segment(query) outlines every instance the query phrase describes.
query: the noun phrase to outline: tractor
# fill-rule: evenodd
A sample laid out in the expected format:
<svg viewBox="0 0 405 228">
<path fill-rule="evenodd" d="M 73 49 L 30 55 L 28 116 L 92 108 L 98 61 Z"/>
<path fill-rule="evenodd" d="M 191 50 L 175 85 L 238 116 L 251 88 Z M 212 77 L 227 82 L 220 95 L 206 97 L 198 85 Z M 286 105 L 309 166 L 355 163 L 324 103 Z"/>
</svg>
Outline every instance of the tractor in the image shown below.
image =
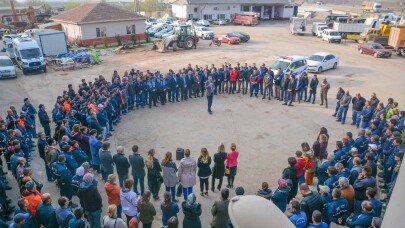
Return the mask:
<svg viewBox="0 0 405 228">
<path fill-rule="evenodd" d="M 197 37 L 193 26 L 189 25 L 180 25 L 182 26 L 175 27 L 174 30 L 174 34 L 165 38 L 161 40 L 154 41 L 153 50 L 157 50 L 161 52 L 165 52 L 171 47 L 175 52 L 179 48 L 189 49 L 196 48 L 196 44 L 198 41 L 198 37 Z"/>
</svg>

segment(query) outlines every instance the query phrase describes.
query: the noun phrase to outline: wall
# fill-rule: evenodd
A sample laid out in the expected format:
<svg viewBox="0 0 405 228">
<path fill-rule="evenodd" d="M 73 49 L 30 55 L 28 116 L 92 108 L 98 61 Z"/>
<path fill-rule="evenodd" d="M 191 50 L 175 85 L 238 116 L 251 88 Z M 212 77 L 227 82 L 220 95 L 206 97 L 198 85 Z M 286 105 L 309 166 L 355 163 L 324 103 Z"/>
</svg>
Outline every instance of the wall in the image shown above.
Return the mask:
<svg viewBox="0 0 405 228">
<path fill-rule="evenodd" d="M 80 26 L 76 25 L 70 24 L 61 23 L 62 32 L 63 31 L 65 32 L 67 37 L 69 41 L 72 41 L 78 37 L 81 38 Z"/>
<path fill-rule="evenodd" d="M 85 24 L 81 25 L 82 33 L 82 39 L 84 40 L 97 38 L 96 28 L 106 27 L 106 36 L 109 37 L 114 37 L 116 34 L 121 35 L 127 35 L 126 26 L 135 25 L 136 34 L 143 34 L 145 30 L 145 21 L 143 20 L 138 20 L 136 21 L 129 21 L 113 22 L 99 23 Z"/>
<path fill-rule="evenodd" d="M 225 19 L 230 19 L 230 15 L 235 13 L 239 13 L 240 11 L 240 5 L 238 4 L 222 4 L 220 5 L 172 5 L 172 7 L 173 17 L 177 17 L 176 18 L 181 20 L 185 20 L 189 19 L 189 14 L 192 14 L 193 19 L 204 19 L 204 14 L 208 15 L 212 15 L 212 20 L 217 19 L 217 15 L 221 14 L 225 14 Z M 197 8 L 197 12 L 194 11 L 195 8 Z M 215 11 L 214 8 L 218 8 Z M 230 7 L 229 11 L 228 7 Z"/>
<path fill-rule="evenodd" d="M 178 19 L 186 19 L 187 17 L 187 6 L 185 5 L 172 5 L 172 16 Z"/>
</svg>

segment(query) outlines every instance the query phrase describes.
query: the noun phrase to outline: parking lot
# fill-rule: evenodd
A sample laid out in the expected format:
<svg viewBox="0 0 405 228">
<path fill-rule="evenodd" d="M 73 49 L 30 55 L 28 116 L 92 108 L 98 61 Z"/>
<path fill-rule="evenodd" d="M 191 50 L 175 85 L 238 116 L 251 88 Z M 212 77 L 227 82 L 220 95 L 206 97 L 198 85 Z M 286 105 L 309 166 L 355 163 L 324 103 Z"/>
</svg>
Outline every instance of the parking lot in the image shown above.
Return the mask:
<svg viewBox="0 0 405 228">
<path fill-rule="evenodd" d="M 125 146 L 127 156 L 133 144 L 139 144 L 143 156 L 149 148 L 156 148 L 158 160 L 163 159 L 163 154 L 167 151 L 175 152 L 176 147 L 191 148 L 192 156 L 196 158 L 201 147 L 207 147 L 211 156 L 215 153 L 220 142 L 225 142 L 227 149 L 233 141 L 241 152 L 235 186 L 243 186 L 247 194 L 254 194 L 264 180 L 269 182 L 271 189 L 275 189 L 288 157 L 293 155 L 303 141 L 311 143 L 316 140 L 320 127 L 324 126 L 329 129 L 331 137 L 328 151 L 333 152 L 334 142 L 341 139 L 348 129 L 355 133 L 356 129 L 349 125 L 342 126 L 331 117 L 335 104 L 335 96 L 338 86 L 350 90 L 352 94 L 359 92 L 368 99 L 373 91 L 385 104 L 388 97 L 392 97 L 404 106 L 404 86 L 405 58 L 394 55 L 388 59 L 378 59 L 368 55 L 361 55 L 357 50 L 357 44 L 350 41 L 344 41 L 340 44 L 331 44 L 311 36 L 294 36 L 289 33 L 288 22 L 267 22 L 253 27 L 246 27 L 229 25 L 209 27 L 216 33 L 222 32 L 241 31 L 250 34 L 251 41 L 237 45 L 208 46 L 209 40 L 201 40 L 197 45 L 197 49 L 160 53 L 150 50 L 151 46 L 144 46 L 133 52 L 122 54 L 110 54 L 102 57 L 102 64 L 86 69 L 71 71 L 53 71 L 25 76 L 19 71 L 17 79 L 0 80 L 0 109 L 3 117 L 8 106 L 14 104 L 19 110 L 24 97 L 30 97 L 34 105 L 45 104 L 49 113 L 53 106 L 56 98 L 71 83 L 76 89 L 82 77 L 91 82 L 99 75 L 104 75 L 109 81 L 114 69 L 122 75 L 125 70 L 136 69 L 166 72 L 170 69 L 177 71 L 188 64 L 202 66 L 214 64 L 217 66 L 226 62 L 236 65 L 236 62 L 268 66 L 279 56 L 297 55 L 308 56 L 316 52 L 329 52 L 337 55 L 340 59 L 337 69 L 324 72 L 319 76 L 320 79 L 327 78 L 331 85 L 328 110 L 319 106 L 319 92 L 316 105 L 305 103 L 290 107 L 282 106 L 279 101 L 250 98 L 246 95 L 221 95 L 214 97 L 213 116 L 206 114 L 206 99 L 195 99 L 185 102 L 132 112 L 128 114 L 117 128 L 112 139 L 113 147 L 119 144 Z M 204 198 L 199 196 L 199 184 L 193 190 L 198 193 L 198 201 L 203 205 L 202 226 L 207 228 L 212 218 L 210 211 L 213 201 L 220 199 L 217 191 Z M 53 184 L 46 182 L 43 163 L 35 153 L 33 168 L 37 177 L 45 183 L 45 192 L 57 193 L 57 189 Z M 100 180 L 99 188 L 102 193 L 104 209 L 108 205 Z M 158 212 L 158 218 L 162 218 L 158 206 L 159 202 L 155 202 Z M 155 218 L 154 227 L 159 227 L 160 223 Z"/>
</svg>

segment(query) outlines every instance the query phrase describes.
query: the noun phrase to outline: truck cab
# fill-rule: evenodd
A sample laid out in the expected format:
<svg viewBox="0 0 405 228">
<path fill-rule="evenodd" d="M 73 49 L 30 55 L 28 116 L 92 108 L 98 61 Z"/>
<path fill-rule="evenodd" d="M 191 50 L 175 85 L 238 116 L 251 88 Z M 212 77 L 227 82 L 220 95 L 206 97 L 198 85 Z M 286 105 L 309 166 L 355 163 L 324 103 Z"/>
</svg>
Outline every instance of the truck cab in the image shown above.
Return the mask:
<svg viewBox="0 0 405 228">
<path fill-rule="evenodd" d="M 22 70 L 23 74 L 26 74 L 30 72 L 37 71 L 42 71 L 46 72 L 46 64 L 42 52 L 37 43 L 37 42 L 29 38 L 19 37 L 21 38 L 16 38 L 12 40 L 12 43 L 14 50 L 15 59 L 18 67 Z"/>
<path fill-rule="evenodd" d="M 277 60 L 272 63 L 270 67 L 274 74 L 276 75 L 278 72 L 278 68 L 282 68 L 281 69 L 285 74 L 288 73 L 292 71 L 293 75 L 296 76 L 300 76 L 306 74 L 307 74 L 308 68 L 307 64 L 307 60 L 305 57 L 299 56 L 280 56 Z"/>
</svg>

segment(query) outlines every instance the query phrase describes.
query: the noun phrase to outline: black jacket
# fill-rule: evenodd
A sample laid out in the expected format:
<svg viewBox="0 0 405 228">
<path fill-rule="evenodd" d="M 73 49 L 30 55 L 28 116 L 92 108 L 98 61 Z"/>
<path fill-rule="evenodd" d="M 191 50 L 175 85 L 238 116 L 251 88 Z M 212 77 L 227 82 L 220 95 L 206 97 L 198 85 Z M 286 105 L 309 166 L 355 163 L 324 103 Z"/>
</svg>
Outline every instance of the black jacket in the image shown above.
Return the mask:
<svg viewBox="0 0 405 228">
<path fill-rule="evenodd" d="M 312 223 L 312 215 L 313 211 L 317 210 L 322 212 L 323 206 L 322 198 L 318 192 L 312 192 L 308 194 L 302 199 L 302 200 L 300 204 L 301 210 L 302 211 L 306 213 L 307 219 L 307 225 L 310 223 Z"/>
<path fill-rule="evenodd" d="M 353 109 L 353 110 L 360 111 L 362 111 L 364 106 L 365 106 L 365 102 L 366 102 L 365 98 L 361 97 L 359 98 L 355 97 L 352 99 Z"/>
<path fill-rule="evenodd" d="M 310 86 L 310 92 L 315 93 L 316 95 L 317 87 L 319 83 L 318 79 L 311 79 Z"/>
<path fill-rule="evenodd" d="M 118 153 L 113 156 L 113 162 L 115 163 L 118 175 L 128 175 L 129 171 L 130 164 L 128 160 L 123 154 Z"/>
<path fill-rule="evenodd" d="M 213 171 L 213 175 L 216 179 L 220 179 L 223 178 L 225 171 L 225 161 L 227 157 L 227 156 L 226 152 L 219 152 L 214 154 L 214 162 Z"/>
<path fill-rule="evenodd" d="M 132 167 L 132 174 L 134 178 L 140 178 L 145 176 L 145 165 L 143 157 L 138 154 L 134 154 L 129 156 L 129 162 Z"/>
<path fill-rule="evenodd" d="M 83 202 L 85 211 L 94 212 L 102 208 L 102 199 L 100 194 L 97 188 L 97 186 L 92 183 L 91 184 L 87 184 L 84 182 L 80 184 L 80 187 L 78 192 L 78 196 Z"/>
<path fill-rule="evenodd" d="M 211 162 L 211 157 L 208 158 L 208 162 L 204 164 L 200 156 L 198 159 L 197 165 L 199 169 L 197 175 L 200 177 L 207 177 L 211 175 L 212 173 L 210 166 Z"/>
<path fill-rule="evenodd" d="M 102 134 L 103 130 L 102 126 L 100 124 L 97 120 L 98 119 L 95 119 L 91 118 L 88 124 L 88 125 L 90 129 L 94 129 L 98 131 L 97 132 L 98 134 Z"/>
</svg>

